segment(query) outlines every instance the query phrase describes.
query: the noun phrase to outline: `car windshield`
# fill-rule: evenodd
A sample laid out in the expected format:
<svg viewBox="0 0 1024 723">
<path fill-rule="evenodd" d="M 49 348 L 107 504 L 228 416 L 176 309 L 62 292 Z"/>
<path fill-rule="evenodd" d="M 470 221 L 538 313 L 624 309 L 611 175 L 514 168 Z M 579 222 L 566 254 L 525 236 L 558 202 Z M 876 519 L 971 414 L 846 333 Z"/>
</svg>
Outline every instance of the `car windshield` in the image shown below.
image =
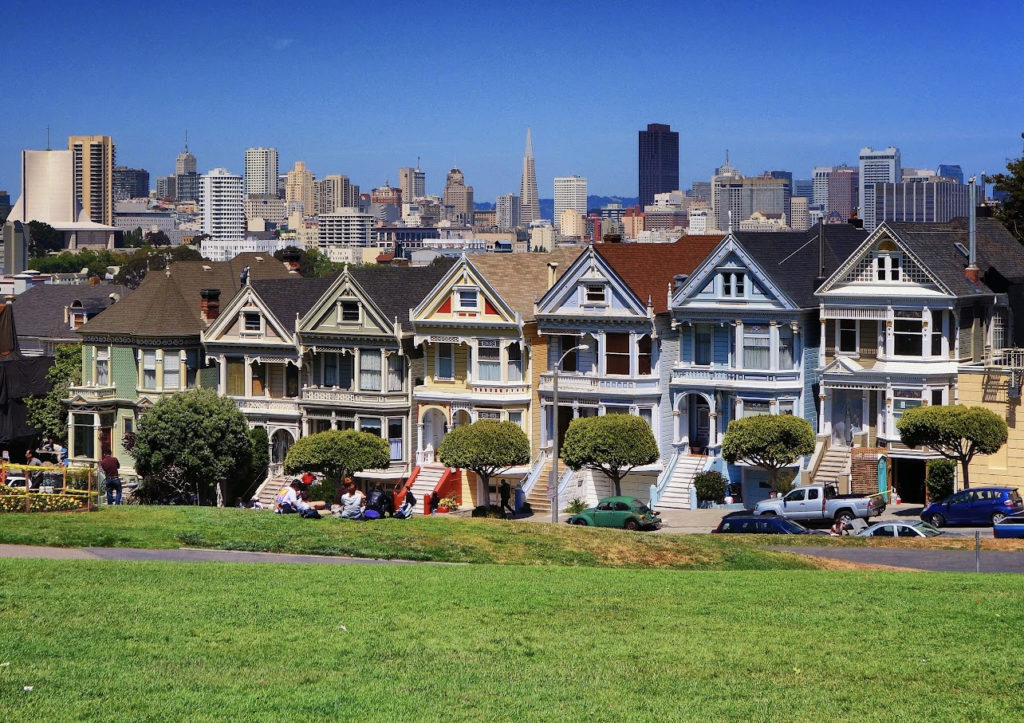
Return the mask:
<svg viewBox="0 0 1024 723">
<path fill-rule="evenodd" d="M 937 536 L 943 534 L 939 529 L 928 523 L 924 522 L 920 522 L 913 526 L 926 537 Z"/>
<path fill-rule="evenodd" d="M 794 521 L 786 519 L 780 520 L 780 525 L 787 531 L 793 534 L 801 534 L 807 531 L 805 527 Z"/>
<path fill-rule="evenodd" d="M 648 506 L 641 502 L 637 501 L 632 504 L 633 510 L 639 514 L 647 514 L 651 511 Z"/>
</svg>

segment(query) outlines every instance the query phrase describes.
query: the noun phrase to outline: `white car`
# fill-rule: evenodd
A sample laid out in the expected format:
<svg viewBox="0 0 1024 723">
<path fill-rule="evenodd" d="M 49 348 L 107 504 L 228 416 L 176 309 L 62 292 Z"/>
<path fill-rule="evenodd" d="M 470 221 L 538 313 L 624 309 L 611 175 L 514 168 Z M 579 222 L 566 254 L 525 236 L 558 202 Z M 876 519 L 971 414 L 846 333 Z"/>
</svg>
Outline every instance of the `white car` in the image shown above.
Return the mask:
<svg viewBox="0 0 1024 723">
<path fill-rule="evenodd" d="M 942 531 L 927 522 L 920 521 L 900 522 L 889 521 L 876 523 L 858 532 L 856 536 L 867 537 L 912 537 L 927 538 L 942 535 Z"/>
<path fill-rule="evenodd" d="M 10 488 L 25 488 L 25 478 L 21 476 L 7 476 L 6 481 L 6 486 Z"/>
</svg>

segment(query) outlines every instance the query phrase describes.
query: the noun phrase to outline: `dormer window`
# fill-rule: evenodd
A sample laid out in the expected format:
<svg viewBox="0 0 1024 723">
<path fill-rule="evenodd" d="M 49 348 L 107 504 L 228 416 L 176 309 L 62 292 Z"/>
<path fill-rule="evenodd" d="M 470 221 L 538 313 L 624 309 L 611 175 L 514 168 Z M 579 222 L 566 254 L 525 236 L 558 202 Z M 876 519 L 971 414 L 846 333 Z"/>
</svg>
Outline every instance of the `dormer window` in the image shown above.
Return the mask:
<svg viewBox="0 0 1024 723">
<path fill-rule="evenodd" d="M 262 316 L 259 312 L 253 311 L 243 312 L 243 330 L 246 332 L 260 332 L 262 329 Z"/>
<path fill-rule="evenodd" d="M 605 305 L 607 302 L 606 285 L 602 284 L 587 284 L 585 287 L 585 295 L 584 297 L 586 305 Z"/>
<path fill-rule="evenodd" d="M 354 300 L 343 300 L 339 301 L 340 323 L 358 323 L 360 320 L 360 307 L 358 301 Z"/>
<path fill-rule="evenodd" d="M 743 298 L 745 295 L 745 273 L 739 272 L 722 272 L 722 296 L 732 298 Z"/>
<path fill-rule="evenodd" d="M 456 293 L 456 311 L 479 311 L 479 298 L 478 291 L 475 289 L 459 289 Z"/>
</svg>

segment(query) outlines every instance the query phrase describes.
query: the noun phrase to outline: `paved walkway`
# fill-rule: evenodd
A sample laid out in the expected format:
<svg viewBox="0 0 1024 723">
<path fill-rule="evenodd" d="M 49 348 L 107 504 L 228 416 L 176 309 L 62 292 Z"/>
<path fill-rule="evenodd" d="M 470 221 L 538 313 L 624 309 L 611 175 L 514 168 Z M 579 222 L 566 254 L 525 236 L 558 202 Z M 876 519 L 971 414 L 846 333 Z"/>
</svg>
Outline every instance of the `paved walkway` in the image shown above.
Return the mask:
<svg viewBox="0 0 1024 723">
<path fill-rule="evenodd" d="M 769 549 L 798 554 L 868 564 L 875 564 L 938 572 L 976 572 L 976 559 L 974 550 L 900 549 L 875 547 L 867 548 L 839 547 L 800 547 L 774 546 Z M 980 571 L 984 573 L 1024 573 L 1024 553 L 981 550 Z"/>
<path fill-rule="evenodd" d="M 420 562 L 405 560 L 389 560 L 318 555 L 197 549 L 150 549 L 93 547 L 79 548 L 64 548 L 39 546 L 0 544 L 0 558 L 28 558 L 94 560 L 124 560 L 147 561 L 196 562 L 292 563 L 388 565 L 453 564 L 457 563 Z"/>
</svg>

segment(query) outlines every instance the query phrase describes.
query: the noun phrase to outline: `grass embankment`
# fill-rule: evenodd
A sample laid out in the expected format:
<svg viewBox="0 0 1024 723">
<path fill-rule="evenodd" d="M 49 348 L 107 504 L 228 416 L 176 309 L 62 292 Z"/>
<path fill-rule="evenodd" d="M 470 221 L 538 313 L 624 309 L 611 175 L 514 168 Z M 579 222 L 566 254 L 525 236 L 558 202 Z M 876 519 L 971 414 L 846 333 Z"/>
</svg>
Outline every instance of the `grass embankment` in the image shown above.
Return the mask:
<svg viewBox="0 0 1024 723">
<path fill-rule="evenodd" d="M 842 719 L 1011 720 L 1019 715 L 1019 632 L 1024 621 L 1024 578 L 1017 576 L 913 575 L 871 572 L 692 572 L 485 566 L 392 567 L 0 560 L 0 709 L 5 720 L 108 719 L 431 719 L 663 720 L 668 719 L 838 720 Z"/>
<path fill-rule="evenodd" d="M 5 514 L 0 520 L 0 543 L 29 544 L 72 547 L 85 546 L 153 548 L 196 547 L 235 550 L 299 553 L 429 561 L 533 565 L 664 567 L 691 569 L 808 569 L 823 563 L 762 549 L 749 542 L 708 535 L 660 535 L 547 524 L 438 516 L 358 522 L 333 519 L 309 520 L 262 511 L 200 507 L 125 507 L 90 513 L 37 515 Z"/>
</svg>

